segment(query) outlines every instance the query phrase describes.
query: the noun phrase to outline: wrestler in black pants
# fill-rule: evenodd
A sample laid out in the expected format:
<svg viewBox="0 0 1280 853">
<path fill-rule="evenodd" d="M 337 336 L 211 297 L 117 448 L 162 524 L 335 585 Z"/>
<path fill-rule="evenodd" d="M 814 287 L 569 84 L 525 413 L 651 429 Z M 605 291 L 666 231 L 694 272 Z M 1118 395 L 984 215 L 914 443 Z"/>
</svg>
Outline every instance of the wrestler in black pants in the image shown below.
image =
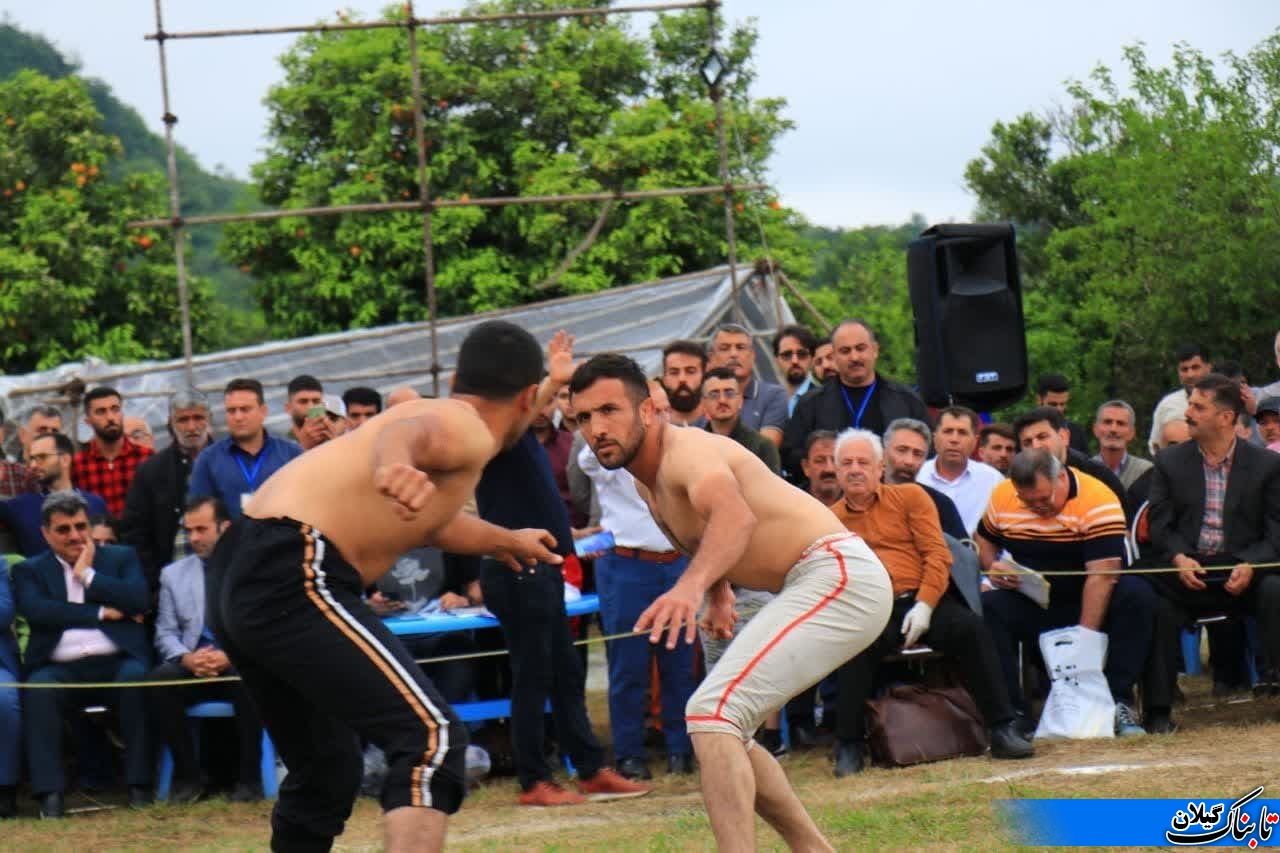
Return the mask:
<svg viewBox="0 0 1280 853">
<path fill-rule="evenodd" d="M 1013 719 L 1014 711 L 1004 684 L 1000 660 L 983 620 L 964 603 L 953 587 L 949 587 L 934 609 L 929 629 L 918 642 L 946 655 L 960 670 L 964 684 L 982 713 L 988 727 L 994 727 Z M 902 649 L 902 624 L 907 613 L 915 603 L 915 595 L 907 594 L 895 600 L 889 622 L 877 640 L 838 670 L 839 692 L 837 719 L 837 735 L 841 741 L 860 742 L 865 739 L 865 703 L 871 694 L 876 671 L 882 659 Z"/>
<path fill-rule="evenodd" d="M 363 601 L 361 576 L 317 530 L 288 519 L 259 520 L 243 517 L 222 536 L 206 570 L 211 629 L 237 669 L 288 771 L 272 814 L 272 850 L 328 850 L 350 816 L 359 788 L 363 766 L 360 737 L 378 746 L 387 755 L 388 773 L 380 800 L 384 811 L 410 806 L 433 808 L 450 815 L 458 810 L 465 794 L 465 754 L 467 731 L 402 645 Z"/>
<path fill-rule="evenodd" d="M 573 645 L 564 604 L 564 582 L 559 567 L 542 564 L 516 572 L 502 562 L 486 561 L 481 569 L 481 587 L 486 608 L 499 620 L 506 639 L 512 673 L 512 737 L 519 783 L 526 792 L 538 782 L 552 780 L 552 771 L 545 758 L 545 705 L 550 698 L 557 739 L 575 765 L 580 779 L 589 779 L 603 767 L 604 752 L 593 732 L 585 709 L 585 670 Z"/>
</svg>

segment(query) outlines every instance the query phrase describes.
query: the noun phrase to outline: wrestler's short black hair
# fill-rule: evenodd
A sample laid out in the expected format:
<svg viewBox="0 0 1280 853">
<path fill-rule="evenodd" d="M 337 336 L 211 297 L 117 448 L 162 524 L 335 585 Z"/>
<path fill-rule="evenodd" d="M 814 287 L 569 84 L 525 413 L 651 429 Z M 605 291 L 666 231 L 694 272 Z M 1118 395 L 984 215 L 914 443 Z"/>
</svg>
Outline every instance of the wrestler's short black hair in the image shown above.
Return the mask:
<svg viewBox="0 0 1280 853">
<path fill-rule="evenodd" d="M 499 320 L 490 320 L 477 325 L 465 337 L 460 347 L 452 392 L 458 395 L 469 395 L 492 400 L 504 400 L 511 399 L 530 386 L 540 382 L 544 372 L 542 350 L 535 338 L 526 330 L 510 322 Z"/>
<path fill-rule="evenodd" d="M 602 379 L 616 379 L 621 381 L 637 404 L 650 396 L 648 381 L 643 371 L 637 362 L 628 356 L 616 353 L 603 353 L 594 356 L 576 369 L 569 383 L 571 396 L 580 393 Z"/>
</svg>

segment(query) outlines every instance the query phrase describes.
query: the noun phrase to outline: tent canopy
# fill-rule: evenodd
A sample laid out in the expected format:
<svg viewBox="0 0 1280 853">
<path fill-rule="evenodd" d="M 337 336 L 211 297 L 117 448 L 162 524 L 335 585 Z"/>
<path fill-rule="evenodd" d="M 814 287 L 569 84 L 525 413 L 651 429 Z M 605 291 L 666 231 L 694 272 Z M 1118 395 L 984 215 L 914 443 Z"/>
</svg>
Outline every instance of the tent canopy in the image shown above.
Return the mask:
<svg viewBox="0 0 1280 853">
<path fill-rule="evenodd" d="M 623 351 L 637 360 L 650 376 L 660 368 L 662 346 L 675 339 L 705 337 L 719 323 L 736 321 L 728 266 L 697 273 L 475 315 L 439 320 L 436 329 L 442 393 L 446 393 L 461 341 L 475 324 L 497 317 L 518 324 L 544 343 L 560 328 L 576 337 L 575 351 L 582 356 L 608 351 Z M 371 386 L 384 395 L 397 386 L 410 385 L 431 394 L 431 329 L 429 323 L 419 322 L 308 337 L 197 356 L 193 360 L 195 387 L 209 395 L 216 425 L 222 426 L 220 391 L 236 376 L 259 379 L 267 389 L 268 429 L 279 435 L 290 429 L 283 411 L 287 382 L 303 372 L 319 378 L 328 393 L 340 393 L 353 386 Z M 167 444 L 168 395 L 186 385 L 183 360 L 156 361 L 116 366 L 93 359 L 27 375 L 0 377 L 0 396 L 11 419 L 37 403 L 52 400 L 65 405 L 56 388 L 77 378 L 88 388 L 108 384 L 123 394 L 127 415 L 144 417 L 156 435 L 158 445 Z M 757 370 L 766 380 L 777 381 L 768 339 L 773 330 L 794 320 L 771 277 L 756 275 L 749 269 L 738 269 L 740 317 L 756 336 Z M 79 412 L 66 411 L 70 424 L 82 421 Z"/>
</svg>

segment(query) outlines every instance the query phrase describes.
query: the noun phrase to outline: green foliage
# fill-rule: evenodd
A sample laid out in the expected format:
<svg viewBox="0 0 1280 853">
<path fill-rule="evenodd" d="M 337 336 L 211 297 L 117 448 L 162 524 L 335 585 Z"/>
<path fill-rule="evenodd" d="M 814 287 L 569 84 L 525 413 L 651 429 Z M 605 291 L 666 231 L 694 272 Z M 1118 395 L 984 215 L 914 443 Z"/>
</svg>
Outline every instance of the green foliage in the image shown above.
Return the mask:
<svg viewBox="0 0 1280 853">
<path fill-rule="evenodd" d="M 122 153 L 120 142 L 101 131 L 101 119 L 84 85 L 72 77 L 54 81 L 30 70 L 0 82 L 0 369 L 12 374 L 92 355 L 115 362 L 170 356 L 182 350 L 171 242 L 166 234 L 132 232 L 124 223 L 155 211 L 164 201 L 163 180 L 157 173 L 114 176 Z M 189 281 L 195 333 L 203 335 L 213 312 L 209 284 L 195 276 Z"/>
<path fill-rule="evenodd" d="M 1170 353 L 1180 341 L 1203 341 L 1215 356 L 1240 359 L 1251 379 L 1261 382 L 1272 374 L 1271 346 L 1280 298 L 1280 184 L 1276 161 L 1280 143 L 1280 34 L 1274 34 L 1245 56 L 1225 55 L 1218 64 L 1187 45 L 1178 45 L 1168 68 L 1151 67 L 1141 45 L 1124 52 L 1131 85 L 1123 91 L 1107 68 L 1096 68 L 1089 81 L 1069 85 L 1070 104 L 1049 121 L 1025 114 L 1010 124 L 996 123 L 989 143 L 965 171 L 966 182 L 978 197 L 980 215 L 1019 222 L 1025 269 L 1028 346 L 1033 371 L 1058 371 L 1074 379 L 1073 403 L 1080 418 L 1087 418 L 1098 403 L 1111 396 L 1126 398 L 1143 410 L 1175 383 Z"/>
<path fill-rule="evenodd" d="M 167 157 L 164 139 L 150 130 L 135 110 L 117 99 L 108 85 L 98 80 L 82 78 L 94 106 L 100 112 L 102 133 L 119 139 L 123 154 L 111 162 L 109 170 L 113 177 L 156 171 L 165 174 Z M 183 147 L 178 146 L 176 156 L 183 212 L 189 215 L 220 213 L 252 206 L 254 197 L 247 184 L 225 174 L 206 172 Z M 26 70 L 33 70 L 52 79 L 80 76 L 79 64 L 67 59 L 43 37 L 25 32 L 10 24 L 0 24 L 0 82 Z M 216 250 L 223 231 L 219 226 L 202 226 L 191 231 L 191 250 L 187 254 L 188 268 L 211 282 L 221 301 L 241 310 L 250 308 L 249 279 L 233 265 L 222 259 Z M 148 215 L 168 213 L 166 196 Z M 251 329 L 253 321 L 246 316 L 243 320 Z"/>
<path fill-rule="evenodd" d="M 417 39 L 426 99 L 423 115 L 431 192 L 437 198 L 551 195 L 720 183 L 713 108 L 695 69 L 706 48 L 706 14 L 659 16 L 645 39 L 614 17 L 419 30 Z M 556 295 L 575 294 L 721 264 L 726 258 L 722 197 L 703 196 L 618 203 L 605 212 L 599 238 L 568 267 L 553 286 L 542 287 L 603 213 L 599 203 L 441 209 L 432 218 L 439 309 L 447 315 L 508 306 Z M 286 78 L 266 99 L 272 114 L 266 158 L 253 168 L 262 203 L 283 208 L 416 199 L 418 179 L 407 33 L 382 29 L 304 35 L 282 58 Z M 291 336 L 426 317 L 421 216 L 408 212 L 246 223 L 229 226 L 223 252 L 256 278 L 255 290 L 274 334 Z M 724 107 L 738 134 L 731 145 L 731 174 L 761 176 L 778 136 L 789 128 L 781 100 L 750 100 L 755 32 L 749 28 L 733 31 L 723 52 L 735 71 L 728 80 Z M 806 268 L 793 214 L 758 193 L 736 198 L 742 264 L 762 254 L 759 220 L 771 252 L 788 268 Z M 466 12 L 553 8 L 551 0 L 468 2 Z"/>
</svg>

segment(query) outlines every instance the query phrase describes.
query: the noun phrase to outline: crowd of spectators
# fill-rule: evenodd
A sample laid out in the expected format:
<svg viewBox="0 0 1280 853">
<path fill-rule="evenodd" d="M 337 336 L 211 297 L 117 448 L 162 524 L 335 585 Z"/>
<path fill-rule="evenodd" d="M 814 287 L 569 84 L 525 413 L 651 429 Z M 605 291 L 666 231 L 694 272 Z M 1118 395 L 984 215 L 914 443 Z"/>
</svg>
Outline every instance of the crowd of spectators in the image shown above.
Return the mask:
<svg viewBox="0 0 1280 853">
<path fill-rule="evenodd" d="M 1039 377 L 1035 405 L 1004 424 L 958 404 L 932 412 L 910 386 L 878 372 L 881 341 L 869 323 L 848 319 L 823 340 L 803 326 L 786 326 L 771 337 L 775 385 L 757 371 L 757 340 L 746 327 L 722 324 L 707 342 L 670 341 L 650 388 L 662 421 L 737 440 L 771 470 L 819 499 L 877 552 L 891 577 L 896 599 L 889 625 L 872 647 L 793 700 L 757 736 L 772 751 L 812 747 L 830 732 L 837 777 L 859 772 L 866 761 L 864 704 L 875 688 L 882 658 L 924 644 L 951 659 L 990 728 L 993 757 L 1030 755 L 1034 697 L 1024 692 L 1021 665 L 1043 631 L 1069 624 L 1108 635 L 1105 675 L 1116 703 L 1117 736 L 1172 732 L 1182 629 L 1210 613 L 1230 616 L 1211 635 L 1215 693 L 1280 691 L 1280 576 L 1261 567 L 1280 561 L 1280 382 L 1253 388 L 1230 361 L 1214 366 L 1205 347 L 1189 343 L 1174 354 L 1179 385 L 1153 407 L 1146 456 L 1133 451 L 1141 426 L 1135 401 L 1107 400 L 1087 427 L 1070 419 L 1070 381 L 1057 373 Z M 91 437 L 78 449 L 63 408 L 37 403 L 11 420 L 15 453 L 0 457 L 0 528 L 9 571 L 0 571 L 0 682 L 69 683 L 166 682 L 148 689 L 0 690 L 0 818 L 15 815 L 17 785 L 24 778 L 47 818 L 65 813 L 64 742 L 74 742 L 81 786 L 112 779 L 115 759 L 102 731 L 77 712 L 90 704 L 114 709 L 130 803 L 140 808 L 151 801 L 158 747 L 173 756 L 173 799 L 192 802 L 208 791 L 211 770 L 192 739 L 184 708 L 209 699 L 232 703 L 236 721 L 228 786 L 234 800 L 260 799 L 260 721 L 236 682 L 205 680 L 235 673 L 204 621 L 204 562 L 255 489 L 290 460 L 361 425 L 384 409 L 383 394 L 362 386 L 331 395 L 315 377 L 302 375 L 287 386 L 288 435 L 267 434 L 267 396 L 256 378 L 232 379 L 216 404 L 192 388 L 173 393 L 163 448 L 113 387 L 93 387 L 77 404 Z M 568 389 L 550 386 L 527 435 L 533 478 L 549 468 L 558 508 L 574 541 L 608 532 L 609 542 L 570 561 L 550 593 L 561 596 L 564 582 L 599 594 L 602 631 L 624 634 L 647 605 L 672 587 L 688 561 L 655 523 L 624 470 L 604 469 L 579 434 Z M 606 645 L 613 767 L 628 780 L 649 779 L 649 753 L 661 744 L 670 774 L 694 769 L 683 704 L 727 642 L 705 637 L 667 650 L 633 637 Z M 518 636 L 541 634 L 547 624 L 529 616 L 527 592 L 505 591 L 494 570 L 426 547 L 405 555 L 368 598 L 379 613 L 494 605 L 510 640 L 515 619 L 529 619 Z M 430 669 L 451 702 L 513 689 L 494 663 L 470 663 Z M 736 589 L 737 629 L 769 603 L 767 591 Z M 1053 578 L 1043 600 L 1022 583 L 1027 570 L 1086 572 Z M 551 701 L 581 707 L 581 684 L 549 687 Z M 472 650 L 480 638 L 455 646 L 424 639 L 417 654 Z M 543 666 L 531 641 L 519 642 L 523 670 Z M 420 396 L 400 387 L 384 399 L 392 407 Z M 548 679 L 566 666 L 557 638 Z M 1124 573 L 1131 566 L 1173 567 L 1163 574 Z"/>
</svg>

